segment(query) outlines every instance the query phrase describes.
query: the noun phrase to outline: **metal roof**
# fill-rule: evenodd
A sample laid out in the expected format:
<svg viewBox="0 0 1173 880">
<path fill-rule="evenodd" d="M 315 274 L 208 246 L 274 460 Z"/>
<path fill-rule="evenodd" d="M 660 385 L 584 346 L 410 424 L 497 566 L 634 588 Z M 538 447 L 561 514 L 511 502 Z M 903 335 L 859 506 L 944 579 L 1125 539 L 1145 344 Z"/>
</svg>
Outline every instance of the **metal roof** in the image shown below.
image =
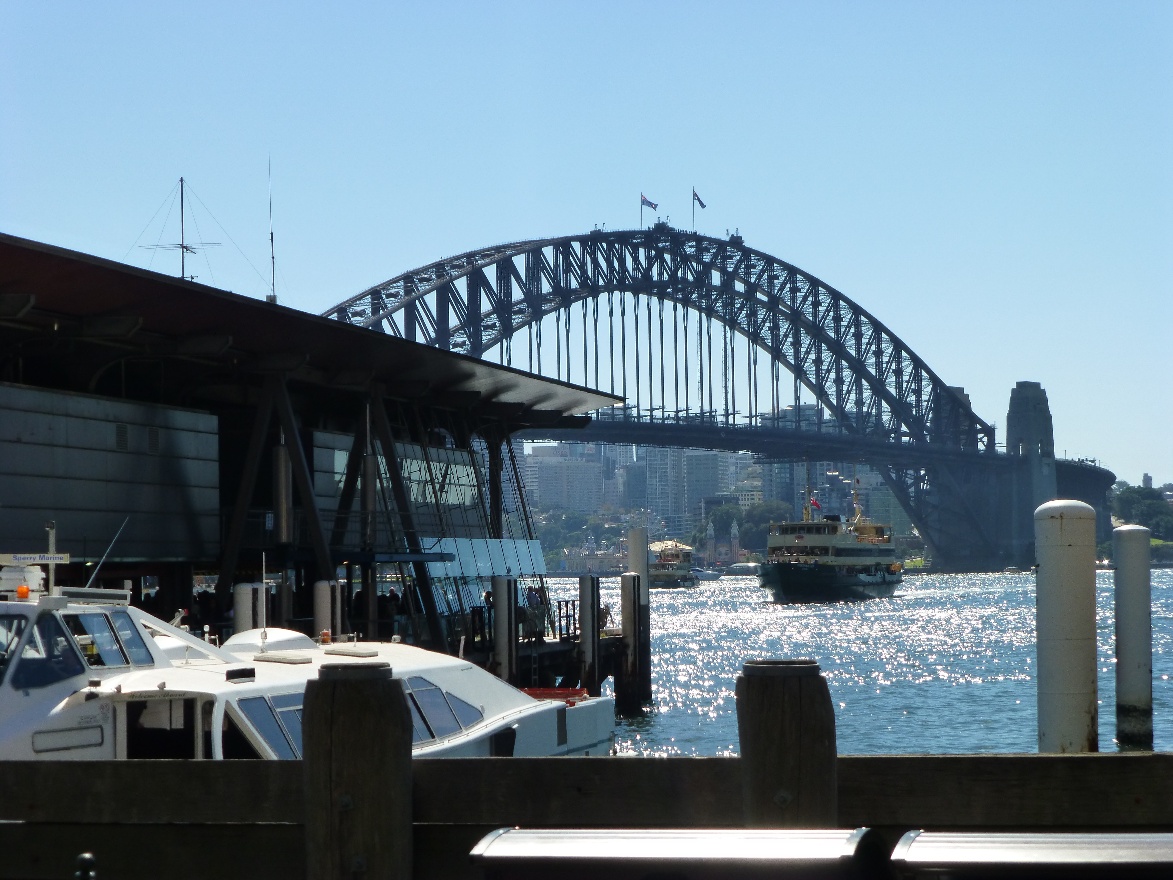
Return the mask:
<svg viewBox="0 0 1173 880">
<path fill-rule="evenodd" d="M 52 347 L 67 338 L 72 346 L 101 345 L 156 358 L 199 363 L 222 370 L 227 365 L 238 373 L 283 371 L 291 381 L 328 389 L 364 387 L 371 383 L 381 383 L 388 396 L 420 401 L 439 408 L 475 409 L 507 421 L 514 428 L 581 421 L 566 418 L 615 404 L 620 398 L 278 305 L 119 263 L 0 233 L 0 347 L 0 357 L 12 353 L 14 345 L 30 354 L 34 345 Z"/>
</svg>

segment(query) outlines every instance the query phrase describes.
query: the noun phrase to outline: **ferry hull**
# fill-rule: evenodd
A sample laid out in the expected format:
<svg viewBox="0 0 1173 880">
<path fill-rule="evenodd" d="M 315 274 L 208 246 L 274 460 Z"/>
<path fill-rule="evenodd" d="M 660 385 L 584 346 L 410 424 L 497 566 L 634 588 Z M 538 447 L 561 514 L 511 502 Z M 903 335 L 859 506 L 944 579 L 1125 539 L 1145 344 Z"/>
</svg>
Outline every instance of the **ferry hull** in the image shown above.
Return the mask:
<svg viewBox="0 0 1173 880">
<path fill-rule="evenodd" d="M 653 571 L 650 574 L 650 587 L 667 589 L 690 588 L 696 587 L 698 582 L 696 575 L 689 572 L 675 572 Z"/>
<path fill-rule="evenodd" d="M 762 564 L 758 583 L 772 593 L 772 601 L 784 604 L 793 604 L 856 601 L 891 597 L 902 578 L 902 571 L 893 572 L 884 566 L 872 567 L 865 571 L 849 570 L 842 566 L 793 562 Z"/>
</svg>

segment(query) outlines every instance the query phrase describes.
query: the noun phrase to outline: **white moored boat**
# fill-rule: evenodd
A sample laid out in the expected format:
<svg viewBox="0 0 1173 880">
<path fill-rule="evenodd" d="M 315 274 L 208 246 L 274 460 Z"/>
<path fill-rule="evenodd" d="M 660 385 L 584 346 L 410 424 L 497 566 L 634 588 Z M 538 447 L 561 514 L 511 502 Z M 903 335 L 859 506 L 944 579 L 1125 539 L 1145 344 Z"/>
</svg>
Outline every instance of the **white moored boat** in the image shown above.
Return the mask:
<svg viewBox="0 0 1173 880">
<path fill-rule="evenodd" d="M 615 721 L 612 698 L 536 699 L 469 662 L 402 643 L 349 642 L 322 646 L 298 632 L 273 628 L 240 632 L 219 647 L 128 605 L 126 592 L 67 588 L 57 597 L 22 588 L 21 596 L 0 594 L 0 759 L 227 758 L 298 759 L 301 754 L 301 715 L 305 686 L 324 664 L 387 662 L 403 686 L 414 723 L 414 756 L 508 756 L 605 755 L 610 749 Z"/>
</svg>

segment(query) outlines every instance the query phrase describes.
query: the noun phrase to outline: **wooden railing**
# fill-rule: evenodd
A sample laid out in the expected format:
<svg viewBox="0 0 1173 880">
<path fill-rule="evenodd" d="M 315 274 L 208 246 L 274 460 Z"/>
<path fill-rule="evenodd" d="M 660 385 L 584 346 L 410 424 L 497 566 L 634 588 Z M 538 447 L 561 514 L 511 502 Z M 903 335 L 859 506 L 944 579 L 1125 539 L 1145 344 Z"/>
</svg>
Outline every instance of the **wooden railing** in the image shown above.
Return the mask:
<svg viewBox="0 0 1173 880">
<path fill-rule="evenodd" d="M 411 759 L 408 716 L 370 711 L 370 695 L 353 691 L 354 683 L 336 681 L 327 701 L 319 679 L 307 690 L 305 762 L 222 761 L 0 762 L 0 878 L 65 878 L 73 876 L 78 853 L 93 852 L 100 877 L 134 880 L 140 878 L 256 880 L 354 876 L 478 878 L 467 854 L 485 833 L 504 826 L 535 828 L 739 828 L 761 824 L 762 814 L 746 781 L 763 773 L 759 758 L 557 758 Z M 830 778 L 839 828 L 878 827 L 892 843 L 906 830 L 1024 830 L 1173 831 L 1173 753 L 1060 755 L 833 756 L 831 767 L 803 765 L 802 725 L 775 728 L 780 756 L 791 755 L 799 786 L 824 787 Z M 358 851 L 363 839 L 384 841 L 382 852 Z M 761 723 L 757 718 L 740 718 L 741 725 Z M 328 872 L 306 866 L 330 864 Z"/>
</svg>

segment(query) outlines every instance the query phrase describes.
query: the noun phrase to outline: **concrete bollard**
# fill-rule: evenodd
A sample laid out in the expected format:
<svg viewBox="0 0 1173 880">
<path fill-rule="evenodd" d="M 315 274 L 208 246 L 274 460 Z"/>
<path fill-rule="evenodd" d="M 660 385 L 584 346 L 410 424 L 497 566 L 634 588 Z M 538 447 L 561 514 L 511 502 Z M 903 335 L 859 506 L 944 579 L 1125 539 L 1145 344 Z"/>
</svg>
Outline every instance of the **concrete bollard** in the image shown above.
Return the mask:
<svg viewBox="0 0 1173 880">
<path fill-rule="evenodd" d="M 333 640 L 340 637 L 342 630 L 342 604 L 340 583 L 335 580 L 319 580 L 314 583 L 313 590 L 314 634 L 319 635 L 324 631 L 329 631 Z"/>
<path fill-rule="evenodd" d="M 579 578 L 579 647 L 581 655 L 581 684 L 591 696 L 599 696 L 601 692 L 598 670 L 599 646 L 599 577 L 591 575 L 584 575 Z"/>
<path fill-rule="evenodd" d="M 763 660 L 746 662 L 735 686 L 743 784 L 743 805 L 747 827 L 832 828 L 837 826 L 837 756 L 834 712 L 827 683 L 814 660 Z"/>
<path fill-rule="evenodd" d="M 233 632 L 238 633 L 257 628 L 263 628 L 266 624 L 266 604 L 267 596 L 262 584 L 250 583 L 240 583 L 233 586 Z"/>
<path fill-rule="evenodd" d="M 490 581 L 493 594 L 493 622 L 494 656 L 496 664 L 495 673 L 501 679 L 511 683 L 516 683 L 518 670 L 518 629 L 517 608 L 518 600 L 516 579 L 503 576 L 493 576 Z"/>
<path fill-rule="evenodd" d="M 1145 750 L 1153 750 L 1153 731 L 1150 530 L 1142 526 L 1128 525 L 1113 529 L 1113 548 L 1115 597 L 1116 699 L 1117 743 L 1123 747 Z"/>
<path fill-rule="evenodd" d="M 1057 500 L 1042 505 L 1035 510 L 1035 538 L 1037 563 L 1036 600 L 1038 740 L 1040 753 L 1098 752 L 1098 721 L 1096 663 L 1095 560 L 1095 512 L 1091 506 L 1079 501 Z"/>
<path fill-rule="evenodd" d="M 303 718 L 303 759 L 305 803 L 306 877 L 324 880 L 363 877 L 409 880 L 413 875 L 412 746 L 412 721 L 404 692 L 386 662 L 322 665 L 319 678 L 307 681 Z"/>
</svg>

